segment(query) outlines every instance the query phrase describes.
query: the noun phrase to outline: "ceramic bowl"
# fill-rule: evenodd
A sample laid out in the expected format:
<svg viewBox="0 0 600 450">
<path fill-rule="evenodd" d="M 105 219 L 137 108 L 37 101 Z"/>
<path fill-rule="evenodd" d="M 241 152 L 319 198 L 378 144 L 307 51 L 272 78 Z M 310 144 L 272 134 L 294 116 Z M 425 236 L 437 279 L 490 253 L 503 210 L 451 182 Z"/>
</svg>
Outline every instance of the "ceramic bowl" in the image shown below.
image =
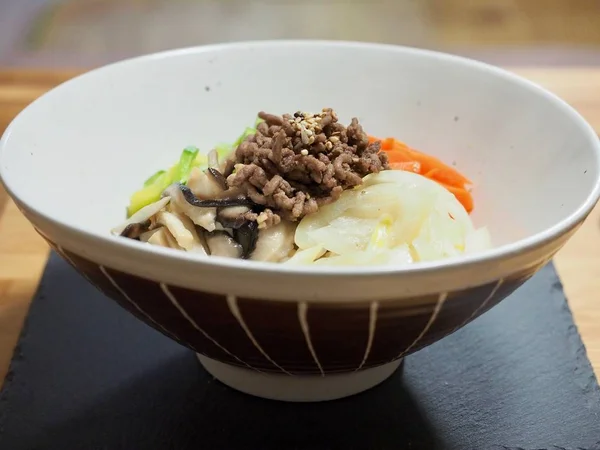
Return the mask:
<svg viewBox="0 0 600 450">
<path fill-rule="evenodd" d="M 569 105 L 536 85 L 497 68 L 450 55 L 393 46 L 337 42 L 281 41 L 229 44 L 178 50 L 133 59 L 95 70 L 67 82 L 33 102 L 14 121 L 3 136 L 0 149 L 0 174 L 8 191 L 25 216 L 56 251 L 97 288 L 147 324 L 197 353 L 204 367 L 219 380 L 241 391 L 264 397 L 292 401 L 314 401 L 344 397 L 372 387 L 391 375 L 404 357 L 452 333 L 496 305 L 543 267 L 576 231 L 599 198 L 600 146 L 592 128 Z M 147 176 L 175 161 L 183 147 L 192 144 L 208 151 L 215 143 L 233 141 L 261 109 L 278 113 L 319 109 L 326 106 L 336 108 L 345 124 L 356 115 L 371 135 L 398 137 L 412 146 L 453 163 L 474 181 L 475 224 L 488 226 L 496 247 L 480 254 L 402 267 L 313 268 L 196 256 L 112 236 L 109 230 L 124 219 L 127 200 Z"/>
</svg>

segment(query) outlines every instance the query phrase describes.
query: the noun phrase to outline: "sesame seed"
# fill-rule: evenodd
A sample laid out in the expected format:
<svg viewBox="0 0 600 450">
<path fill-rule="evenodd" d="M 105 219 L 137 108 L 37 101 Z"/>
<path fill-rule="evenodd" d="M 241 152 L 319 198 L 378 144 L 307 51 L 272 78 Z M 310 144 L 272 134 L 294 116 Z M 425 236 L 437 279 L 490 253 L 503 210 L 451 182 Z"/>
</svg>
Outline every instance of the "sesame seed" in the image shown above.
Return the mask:
<svg viewBox="0 0 600 450">
<path fill-rule="evenodd" d="M 339 142 L 339 138 L 336 136 L 331 136 L 329 139 L 330 142 L 331 140 L 331 143 L 336 144 Z"/>
<path fill-rule="evenodd" d="M 313 131 L 311 129 L 307 129 L 306 132 L 306 133 L 309 137 L 312 136 L 313 136 Z"/>
<path fill-rule="evenodd" d="M 333 144 L 329 141 L 328 140 L 325 144 L 325 146 L 327 150 L 331 150 L 333 148 Z"/>
<path fill-rule="evenodd" d="M 305 145 L 309 143 L 309 138 L 305 129 L 304 128 L 300 130 L 301 135 L 301 139 L 303 144 Z"/>
<path fill-rule="evenodd" d="M 309 145 L 311 145 L 315 142 L 315 138 L 314 136 L 310 136 L 308 142 Z"/>
<path fill-rule="evenodd" d="M 302 149 L 300 153 L 302 154 L 300 155 L 307 156 L 308 156 L 309 153 L 307 149 Z"/>
</svg>

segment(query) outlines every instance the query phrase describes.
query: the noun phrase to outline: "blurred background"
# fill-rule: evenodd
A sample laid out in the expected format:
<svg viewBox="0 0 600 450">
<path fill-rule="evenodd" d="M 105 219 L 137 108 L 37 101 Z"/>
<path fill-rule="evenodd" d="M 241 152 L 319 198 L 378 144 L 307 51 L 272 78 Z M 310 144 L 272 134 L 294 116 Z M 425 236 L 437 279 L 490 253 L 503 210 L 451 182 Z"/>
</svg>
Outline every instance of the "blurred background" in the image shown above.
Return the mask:
<svg viewBox="0 0 600 450">
<path fill-rule="evenodd" d="M 213 0 L 0 0 L 0 67 L 90 67 L 129 56 L 177 47 L 238 40 L 276 38 L 312 38 L 360 40 L 401 44 L 453 52 L 504 65 L 558 64 L 563 65 L 600 63 L 600 0 Z"/>
</svg>

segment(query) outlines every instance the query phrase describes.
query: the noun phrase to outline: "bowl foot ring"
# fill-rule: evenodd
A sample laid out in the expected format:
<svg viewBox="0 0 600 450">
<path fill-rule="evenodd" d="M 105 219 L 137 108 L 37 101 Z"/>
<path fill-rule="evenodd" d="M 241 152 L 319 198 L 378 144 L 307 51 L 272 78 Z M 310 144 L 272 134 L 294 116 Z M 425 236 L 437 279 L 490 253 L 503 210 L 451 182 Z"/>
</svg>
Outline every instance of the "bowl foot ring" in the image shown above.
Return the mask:
<svg viewBox="0 0 600 450">
<path fill-rule="evenodd" d="M 393 374 L 401 363 L 402 359 L 372 368 L 343 374 L 296 376 L 292 376 L 281 374 L 267 374 L 226 364 L 198 354 L 198 359 L 207 372 L 220 382 L 234 389 L 250 395 L 273 400 L 296 402 L 314 402 L 334 400 L 350 396 L 367 390 L 380 384 Z"/>
</svg>

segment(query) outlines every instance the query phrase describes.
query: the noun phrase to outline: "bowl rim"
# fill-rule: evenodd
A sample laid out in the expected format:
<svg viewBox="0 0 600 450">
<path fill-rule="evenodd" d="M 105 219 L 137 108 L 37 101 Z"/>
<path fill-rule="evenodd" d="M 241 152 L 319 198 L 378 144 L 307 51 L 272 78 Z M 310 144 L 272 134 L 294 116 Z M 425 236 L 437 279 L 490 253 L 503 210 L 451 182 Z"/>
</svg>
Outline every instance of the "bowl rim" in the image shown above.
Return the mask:
<svg viewBox="0 0 600 450">
<path fill-rule="evenodd" d="M 60 84 L 33 101 L 13 119 L 0 139 L 0 163 L 14 128 L 24 113 L 45 97 L 57 90 L 63 89 L 82 78 L 109 71 L 116 67 L 134 65 L 144 61 L 168 59 L 188 55 L 239 49 L 264 49 L 280 47 L 323 47 L 364 49 L 427 56 L 440 60 L 450 61 L 501 77 L 551 101 L 556 107 L 561 108 L 580 125 L 584 134 L 592 143 L 596 164 L 596 178 L 593 188 L 575 210 L 567 217 L 544 230 L 513 242 L 495 247 L 476 254 L 456 256 L 434 261 L 419 262 L 404 266 L 381 265 L 377 266 L 333 266 L 289 265 L 272 262 L 253 261 L 211 256 L 194 255 L 186 252 L 154 246 L 146 246 L 136 241 L 124 239 L 113 235 L 107 230 L 106 234 L 88 231 L 38 211 L 33 205 L 21 201 L 18 194 L 5 179 L 3 165 L 0 164 L 0 181 L 15 202 L 32 211 L 43 220 L 66 232 L 97 243 L 114 252 L 126 251 L 134 256 L 152 255 L 166 259 L 199 266 L 206 265 L 215 266 L 221 269 L 235 269 L 251 272 L 267 272 L 273 275 L 282 274 L 290 275 L 321 276 L 333 275 L 344 277 L 422 273 L 451 268 L 467 267 L 501 260 L 532 251 L 554 241 L 580 225 L 590 213 L 600 198 L 600 141 L 595 131 L 582 115 L 563 99 L 536 83 L 502 68 L 469 58 L 444 52 L 390 44 L 340 40 L 278 39 L 242 41 L 186 47 L 151 53 L 121 60 L 87 71 Z"/>
</svg>

